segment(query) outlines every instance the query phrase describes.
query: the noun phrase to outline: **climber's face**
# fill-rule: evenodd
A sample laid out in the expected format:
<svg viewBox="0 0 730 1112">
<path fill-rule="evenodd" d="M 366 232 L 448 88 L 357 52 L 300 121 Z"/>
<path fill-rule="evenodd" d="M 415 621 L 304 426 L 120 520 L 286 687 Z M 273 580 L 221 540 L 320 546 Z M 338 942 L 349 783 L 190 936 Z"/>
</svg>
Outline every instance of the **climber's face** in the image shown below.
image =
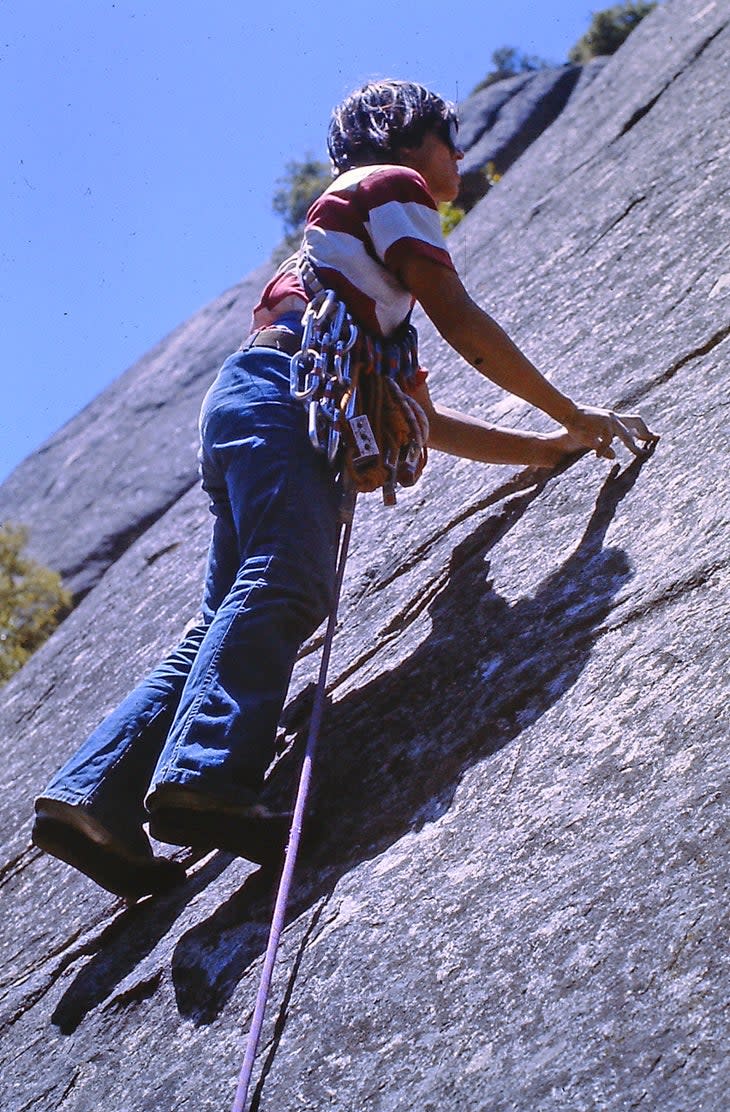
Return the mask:
<svg viewBox="0 0 730 1112">
<path fill-rule="evenodd" d="M 437 203 L 455 200 L 459 190 L 459 180 L 458 163 L 465 155 L 458 146 L 454 126 L 446 130 L 446 124 L 443 128 L 427 132 L 419 146 L 401 149 L 400 162 L 419 172 L 425 180 L 432 195 Z"/>
</svg>

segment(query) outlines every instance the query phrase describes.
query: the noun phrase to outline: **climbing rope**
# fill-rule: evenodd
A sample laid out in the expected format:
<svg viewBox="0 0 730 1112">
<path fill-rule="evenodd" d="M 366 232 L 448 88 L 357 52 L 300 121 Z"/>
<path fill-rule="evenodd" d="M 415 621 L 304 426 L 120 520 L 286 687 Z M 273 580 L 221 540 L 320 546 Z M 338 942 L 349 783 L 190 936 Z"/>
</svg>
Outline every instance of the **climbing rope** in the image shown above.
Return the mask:
<svg viewBox="0 0 730 1112">
<path fill-rule="evenodd" d="M 337 614 L 354 515 L 356 492 L 351 488 L 345 490 L 340 514 L 340 528 L 334 599 L 328 620 L 305 750 L 293 812 L 293 817 L 272 919 L 252 1021 L 248 1036 L 232 1112 L 245 1112 L 251 1078 L 262 1029 L 275 964 L 285 920 L 290 890 L 298 852 L 311 781 L 314 756 L 319 736 L 326 698 L 326 679 L 337 620 Z"/>
<path fill-rule="evenodd" d="M 334 600 L 328 619 L 313 707 L 286 850 L 254 1009 L 232 1112 L 245 1112 L 247 1100 L 288 903 L 311 782 L 314 757 L 326 699 L 326 682 L 357 493 L 382 488 L 385 505 L 395 504 L 395 485 L 412 486 L 425 466 L 429 425 L 424 411 L 399 383 L 411 381 L 418 368 L 416 331 L 406 322 L 396 337 L 382 338 L 368 335 L 356 326 L 343 301 L 322 285 L 303 251 L 299 259 L 299 271 L 309 301 L 304 315 L 301 347 L 290 360 L 290 395 L 306 408 L 308 433 L 312 446 L 340 470 L 345 491 L 341 513 Z"/>
</svg>

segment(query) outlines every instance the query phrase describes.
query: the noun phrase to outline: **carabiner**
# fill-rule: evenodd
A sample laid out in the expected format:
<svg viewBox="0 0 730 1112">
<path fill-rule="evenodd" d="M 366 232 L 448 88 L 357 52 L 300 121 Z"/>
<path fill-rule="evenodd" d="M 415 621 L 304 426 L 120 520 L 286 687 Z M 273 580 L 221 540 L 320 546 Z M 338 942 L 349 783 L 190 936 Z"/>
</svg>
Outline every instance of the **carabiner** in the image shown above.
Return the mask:
<svg viewBox="0 0 730 1112">
<path fill-rule="evenodd" d="M 350 394 L 344 413 L 345 419 L 348 421 L 356 415 L 357 395 L 357 387 L 355 387 Z"/>
<path fill-rule="evenodd" d="M 312 303 L 309 303 L 303 317 L 303 328 L 302 349 L 306 351 L 313 347 L 316 325 L 316 313 Z"/>
<path fill-rule="evenodd" d="M 330 316 L 336 303 L 336 297 L 335 290 L 325 290 L 323 299 L 316 312 L 316 323 L 320 325 Z"/>
<path fill-rule="evenodd" d="M 297 401 L 306 402 L 313 396 L 319 387 L 321 378 L 315 366 L 316 352 L 311 349 L 300 351 L 290 358 L 290 396 Z"/>
<path fill-rule="evenodd" d="M 327 458 L 329 463 L 333 464 L 336 458 L 340 443 L 341 435 L 337 424 L 332 424 L 329 430 L 327 444 Z"/>
<path fill-rule="evenodd" d="M 320 438 L 319 424 L 318 420 L 319 406 L 319 402 L 314 398 L 309 402 L 308 413 L 308 433 L 310 441 L 315 450 L 321 453 L 326 450 Z"/>
<path fill-rule="evenodd" d="M 359 330 L 352 320 L 352 318 L 348 315 L 346 323 L 348 324 L 348 338 L 342 350 L 345 352 L 349 352 L 353 347 L 359 335 Z"/>
<path fill-rule="evenodd" d="M 346 315 L 346 307 L 344 302 L 338 301 L 336 311 L 330 332 L 332 340 L 339 343 L 343 324 L 344 324 Z"/>
<path fill-rule="evenodd" d="M 338 382 L 342 385 L 347 385 L 349 382 L 349 372 L 350 358 L 349 354 L 341 350 L 342 342 L 338 340 L 333 360 L 334 373 Z"/>
</svg>

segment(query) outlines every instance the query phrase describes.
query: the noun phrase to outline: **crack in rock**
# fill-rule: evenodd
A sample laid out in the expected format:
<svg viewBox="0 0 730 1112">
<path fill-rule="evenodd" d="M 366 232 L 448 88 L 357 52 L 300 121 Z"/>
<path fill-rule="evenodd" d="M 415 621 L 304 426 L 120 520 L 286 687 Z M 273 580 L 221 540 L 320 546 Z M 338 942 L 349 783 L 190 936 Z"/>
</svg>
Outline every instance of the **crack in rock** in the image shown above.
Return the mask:
<svg viewBox="0 0 730 1112">
<path fill-rule="evenodd" d="M 657 387 L 663 386 L 672 380 L 678 372 L 690 363 L 709 354 L 730 336 L 730 325 L 726 325 L 713 334 L 706 342 L 696 347 L 676 361 L 666 370 L 646 383 L 620 399 L 616 406 L 619 410 L 636 405 L 643 400 Z"/>
<path fill-rule="evenodd" d="M 103 1009 L 104 1011 L 115 1010 L 122 1010 L 152 997 L 161 983 L 163 975 L 163 970 L 159 969 L 150 976 L 137 981 L 132 985 L 110 997 L 105 1003 Z"/>
<path fill-rule="evenodd" d="M 725 29 L 725 24 L 710 35 L 699 45 L 691 56 L 685 61 L 680 69 L 676 71 L 662 87 L 656 95 L 636 110 L 620 130 L 618 138 L 622 137 L 635 127 L 651 110 L 662 96 L 681 75 L 695 63 L 704 52 Z"/>
<path fill-rule="evenodd" d="M 33 846 L 29 846 L 24 848 L 21 852 L 0 867 L 0 889 L 12 880 L 27 867 L 42 856 L 42 851 Z"/>
<path fill-rule="evenodd" d="M 39 1112 L 40 1108 L 60 1109 L 75 1087 L 81 1072 L 77 1067 L 68 1081 L 62 1085 L 56 1084 L 45 1090 L 41 1094 L 36 1093 L 31 1099 L 19 1108 L 16 1112 Z M 52 1097 L 47 1104 L 40 1103 Z"/>
<path fill-rule="evenodd" d="M 659 592 L 643 602 L 630 609 L 628 613 L 623 614 L 618 621 L 605 623 L 599 632 L 615 632 L 649 615 L 657 612 L 666 606 L 684 598 L 690 594 L 707 586 L 712 577 L 728 566 L 728 560 L 724 559 L 698 569 L 686 577 L 672 581 Z"/>
<path fill-rule="evenodd" d="M 376 635 L 374 642 L 339 673 L 328 689 L 330 693 L 356 673 L 415 622 L 441 592 L 449 580 L 477 554 L 498 543 L 550 481 L 565 468 L 560 468 L 551 471 L 526 468 L 489 494 L 456 515 L 429 536 L 408 559 L 376 582 L 369 584 L 366 590 L 382 591 L 407 572 L 420 567 L 424 558 L 439 542 L 462 524 L 492 505 L 518 492 L 525 492 L 522 497 L 512 499 L 480 529 L 478 537 L 470 542 L 468 538 L 461 542 L 452 554 L 448 566 L 422 584 L 414 597 L 408 599 Z M 484 532 L 489 527 L 489 536 Z"/>
<path fill-rule="evenodd" d="M 582 257 L 588 255 L 595 247 L 600 242 L 619 224 L 627 217 L 632 210 L 646 200 L 646 194 L 641 194 L 630 201 L 625 209 L 609 223 L 586 247 L 581 253 Z"/>
<path fill-rule="evenodd" d="M 79 958 L 93 955 L 102 947 L 108 932 L 114 928 L 119 918 L 119 915 L 108 924 L 104 918 L 101 930 L 99 930 L 99 920 L 82 935 L 80 929 L 49 955 L 44 953 L 41 961 L 35 966 L 30 968 L 17 985 L 31 980 L 31 986 L 15 1005 L 14 1010 L 0 1022 L 0 1034 L 3 1034 L 22 1018 L 53 989 L 68 968 Z M 81 941 L 75 945 L 80 937 Z"/>
</svg>

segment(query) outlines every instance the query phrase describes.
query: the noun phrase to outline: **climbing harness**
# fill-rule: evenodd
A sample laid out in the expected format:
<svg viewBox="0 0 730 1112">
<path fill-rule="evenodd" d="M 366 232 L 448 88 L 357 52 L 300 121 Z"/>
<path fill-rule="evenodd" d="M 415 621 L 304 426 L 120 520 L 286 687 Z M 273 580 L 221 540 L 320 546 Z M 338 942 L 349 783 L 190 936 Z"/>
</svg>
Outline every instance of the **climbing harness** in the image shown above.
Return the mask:
<svg viewBox="0 0 730 1112">
<path fill-rule="evenodd" d="M 314 757 L 326 700 L 326 679 L 337 620 L 337 613 L 351 534 L 357 492 L 346 483 L 340 513 L 340 527 L 334 598 L 327 625 L 304 756 L 301 768 L 289 837 L 285 853 L 282 873 L 277 893 L 255 1006 L 247 1041 L 232 1112 L 245 1112 L 246 1104 L 281 935 L 283 930 L 291 885 L 298 852 L 311 781 Z"/>
<path fill-rule="evenodd" d="M 416 331 L 407 321 L 395 335 L 386 339 L 369 335 L 356 325 L 346 306 L 331 289 L 324 289 L 304 251 L 300 251 L 298 269 L 309 301 L 303 317 L 302 347 L 290 359 L 290 389 L 292 398 L 304 405 L 308 414 L 308 431 L 312 446 L 345 471 L 353 488 L 362 493 L 382 488 L 384 505 L 396 504 L 396 485 L 412 486 L 420 476 L 427 459 L 428 420 L 421 406 L 399 384 L 413 378 L 418 368 Z"/>
</svg>

